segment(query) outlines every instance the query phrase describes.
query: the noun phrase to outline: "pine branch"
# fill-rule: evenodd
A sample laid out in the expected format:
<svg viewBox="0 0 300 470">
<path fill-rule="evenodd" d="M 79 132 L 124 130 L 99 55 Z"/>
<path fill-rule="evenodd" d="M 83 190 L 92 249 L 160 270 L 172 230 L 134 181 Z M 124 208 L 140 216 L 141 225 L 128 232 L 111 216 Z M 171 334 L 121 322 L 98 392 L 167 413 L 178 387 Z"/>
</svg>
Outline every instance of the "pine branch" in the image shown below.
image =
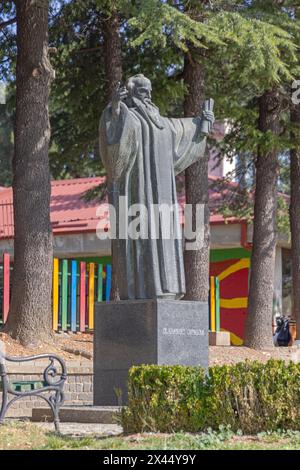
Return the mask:
<svg viewBox="0 0 300 470">
<path fill-rule="evenodd" d="M 13 18 L 4 22 L 0 23 L 0 30 L 1 30 L 7 27 L 8 26 L 13 24 L 16 23 L 16 18 L 17 17 Z"/>
</svg>

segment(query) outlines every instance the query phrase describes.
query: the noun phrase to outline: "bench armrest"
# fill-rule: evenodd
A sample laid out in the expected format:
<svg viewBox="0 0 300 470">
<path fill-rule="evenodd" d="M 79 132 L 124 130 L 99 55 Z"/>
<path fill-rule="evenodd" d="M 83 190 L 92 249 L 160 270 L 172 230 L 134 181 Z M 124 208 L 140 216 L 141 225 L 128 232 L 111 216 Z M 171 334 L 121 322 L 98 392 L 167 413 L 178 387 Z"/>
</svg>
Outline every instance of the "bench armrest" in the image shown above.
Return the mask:
<svg viewBox="0 0 300 470">
<path fill-rule="evenodd" d="M 26 357 L 16 357 L 4 355 L 0 349 L 0 383 L 2 383 L 2 403 L 0 407 L 0 424 L 3 423 L 6 413 L 10 406 L 16 401 L 22 398 L 27 397 L 38 396 L 46 401 L 52 410 L 56 432 L 59 431 L 59 410 L 64 402 L 64 384 L 67 378 L 67 374 L 66 365 L 63 359 L 54 354 L 43 354 Z M 12 384 L 9 382 L 7 374 L 6 362 L 19 363 L 23 363 L 41 360 L 46 359 L 50 362 L 43 372 L 43 376 L 44 380 L 41 388 L 35 389 L 31 389 L 30 391 L 14 390 Z M 45 396 L 43 392 L 50 392 L 50 396 Z M 9 395 L 13 395 L 13 399 L 9 400 Z"/>
<path fill-rule="evenodd" d="M 64 383 L 67 377 L 67 372 L 66 365 L 63 359 L 58 356 L 54 354 L 43 354 L 32 356 L 24 357 L 20 357 L 10 356 L 0 353 L 0 357 L 1 369 L 4 369 L 6 373 L 5 362 L 18 363 L 23 363 L 36 361 L 44 359 L 48 359 L 50 363 L 45 369 L 43 373 L 44 382 L 48 386 L 58 386 Z M 58 370 L 58 364 L 59 364 L 61 371 Z"/>
</svg>

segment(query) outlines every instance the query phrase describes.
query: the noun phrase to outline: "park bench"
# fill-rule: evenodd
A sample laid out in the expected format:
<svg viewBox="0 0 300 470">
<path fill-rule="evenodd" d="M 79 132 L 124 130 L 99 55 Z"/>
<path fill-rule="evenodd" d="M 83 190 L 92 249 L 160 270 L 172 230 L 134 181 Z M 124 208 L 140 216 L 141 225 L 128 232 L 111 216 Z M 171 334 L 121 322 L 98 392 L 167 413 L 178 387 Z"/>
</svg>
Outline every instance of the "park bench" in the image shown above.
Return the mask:
<svg viewBox="0 0 300 470">
<path fill-rule="evenodd" d="M 3 424 L 6 414 L 11 405 L 21 398 L 37 396 L 45 400 L 51 408 L 56 432 L 59 432 L 59 410 L 64 401 L 64 393 L 63 389 L 67 376 L 66 366 L 64 361 L 56 355 L 52 354 L 44 354 L 28 357 L 13 357 L 5 355 L 0 351 L 0 392 L 2 392 L 2 402 L 0 410 L 0 425 Z M 26 363 L 46 359 L 50 362 L 41 375 L 41 379 L 34 381 L 10 381 L 7 372 L 6 363 Z"/>
</svg>

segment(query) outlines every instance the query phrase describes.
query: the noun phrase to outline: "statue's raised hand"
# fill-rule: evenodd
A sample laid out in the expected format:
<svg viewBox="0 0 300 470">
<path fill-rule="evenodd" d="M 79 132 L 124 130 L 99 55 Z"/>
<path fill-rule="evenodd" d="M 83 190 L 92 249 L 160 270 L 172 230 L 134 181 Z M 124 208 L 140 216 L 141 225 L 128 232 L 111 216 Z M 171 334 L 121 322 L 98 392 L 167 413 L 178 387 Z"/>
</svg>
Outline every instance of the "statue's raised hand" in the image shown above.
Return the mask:
<svg viewBox="0 0 300 470">
<path fill-rule="evenodd" d="M 203 110 L 202 115 L 202 119 L 206 119 L 205 120 L 210 122 L 212 127 L 213 123 L 214 125 L 215 120 L 215 116 L 213 111 L 209 111 Z"/>
<path fill-rule="evenodd" d="M 120 82 L 119 82 L 113 96 L 112 101 L 112 107 L 114 115 L 119 116 L 120 110 L 120 102 L 126 99 L 128 95 L 128 91 L 126 87 L 125 86 L 121 86 Z"/>
</svg>

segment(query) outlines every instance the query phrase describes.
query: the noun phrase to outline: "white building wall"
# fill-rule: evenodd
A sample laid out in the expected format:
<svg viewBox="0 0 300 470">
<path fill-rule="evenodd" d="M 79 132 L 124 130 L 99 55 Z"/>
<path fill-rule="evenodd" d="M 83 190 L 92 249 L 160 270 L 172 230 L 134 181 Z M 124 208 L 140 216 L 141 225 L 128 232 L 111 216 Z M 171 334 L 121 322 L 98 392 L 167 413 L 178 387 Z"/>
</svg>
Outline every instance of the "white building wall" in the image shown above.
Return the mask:
<svg viewBox="0 0 300 470">
<path fill-rule="evenodd" d="M 282 313 L 282 251 L 281 247 L 276 247 L 275 266 L 274 288 L 274 315 L 281 315 Z"/>
<path fill-rule="evenodd" d="M 226 155 L 221 156 L 217 148 L 213 147 L 210 151 L 209 163 L 208 164 L 209 174 L 215 176 L 219 178 L 225 177 L 231 174 L 235 170 L 236 164 L 235 159 L 231 160 L 226 157 Z M 214 126 L 214 131 L 213 138 L 218 142 L 222 141 L 225 135 L 229 131 L 229 126 L 227 122 L 217 122 Z"/>
</svg>

